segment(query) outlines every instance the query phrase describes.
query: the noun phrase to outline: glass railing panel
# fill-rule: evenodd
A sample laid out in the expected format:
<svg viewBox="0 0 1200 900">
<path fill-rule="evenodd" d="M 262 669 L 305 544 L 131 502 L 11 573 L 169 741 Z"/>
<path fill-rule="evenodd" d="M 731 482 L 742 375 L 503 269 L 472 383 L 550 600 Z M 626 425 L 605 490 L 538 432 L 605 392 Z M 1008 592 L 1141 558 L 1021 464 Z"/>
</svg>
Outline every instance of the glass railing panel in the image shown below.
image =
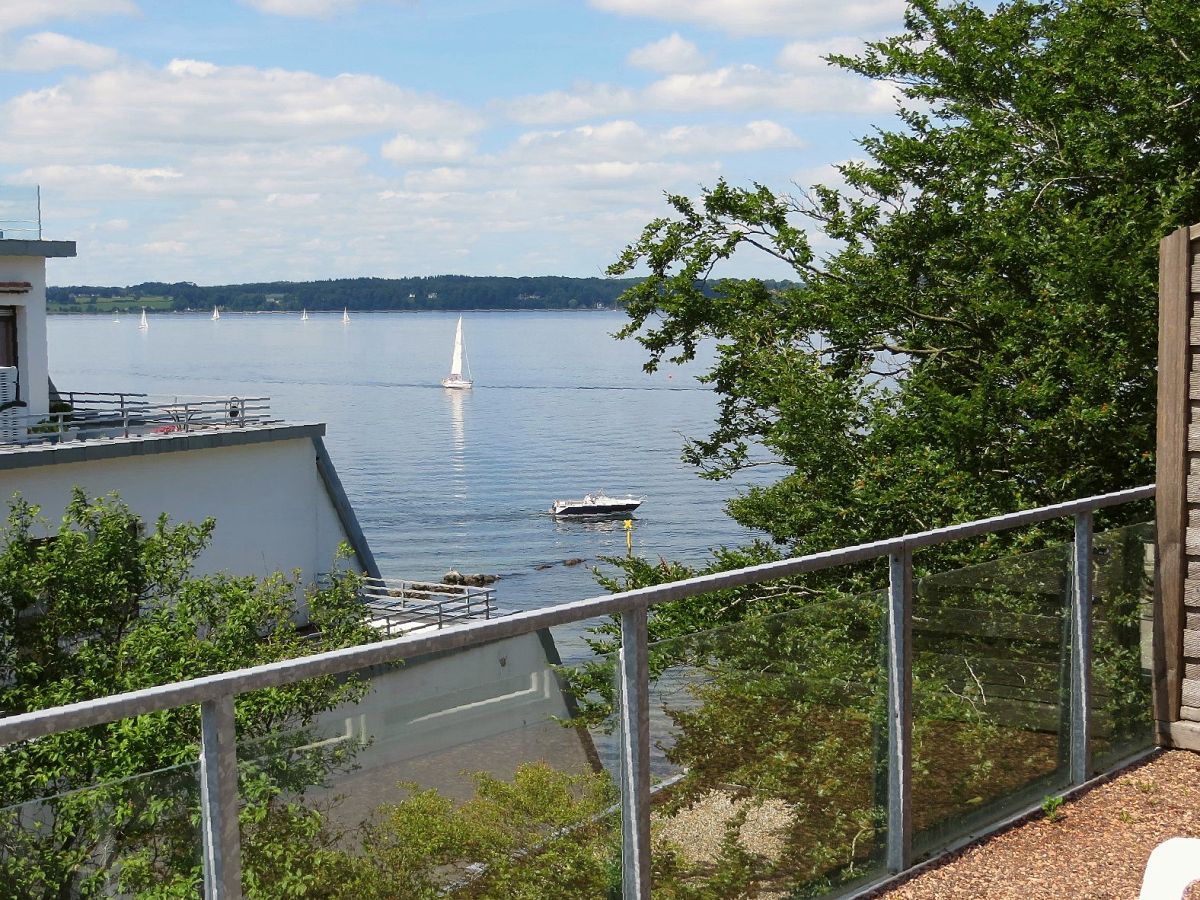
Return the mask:
<svg viewBox="0 0 1200 900">
<path fill-rule="evenodd" d="M 1151 692 L 1155 529 L 1153 524 L 1138 524 L 1095 535 L 1094 543 L 1092 643 L 1091 745 L 1093 774 L 1101 773 L 1128 756 L 1155 745 Z"/>
<path fill-rule="evenodd" d="M 776 615 L 748 618 L 734 626 L 656 643 L 651 646 L 651 768 L 655 794 L 652 831 L 655 893 L 671 896 L 767 896 L 820 895 L 881 874 L 886 838 L 887 771 L 886 680 L 882 660 L 883 592 L 816 603 Z M 760 588 L 778 604 L 786 586 L 774 584 Z"/>
<path fill-rule="evenodd" d="M 1069 647 L 1070 547 L 1058 546 L 921 579 L 916 585 L 913 607 L 913 796 L 914 854 L 919 857 L 1064 787 L 1067 779 Z"/>
<path fill-rule="evenodd" d="M 37 240 L 41 239 L 39 193 L 37 186 L 4 185 L 0 190 L 0 239 L 17 240 Z"/>
<path fill-rule="evenodd" d="M 305 727 L 291 727 L 266 736 L 243 735 L 239 748 L 244 876 L 249 891 L 303 882 L 307 895 L 425 897 L 603 897 L 614 877 L 619 880 L 619 825 L 614 782 L 601 765 L 596 738 L 605 739 L 603 715 L 590 728 L 573 720 L 579 706 L 565 688 L 546 634 L 536 632 L 475 647 L 362 671 L 338 682 L 316 680 L 298 685 L 316 705 L 332 705 Z"/>
<path fill-rule="evenodd" d="M 0 809 L 0 895 L 8 897 L 174 897 L 197 896 L 202 890 L 198 764 L 185 764 L 83 788 L 42 796 Z"/>
</svg>

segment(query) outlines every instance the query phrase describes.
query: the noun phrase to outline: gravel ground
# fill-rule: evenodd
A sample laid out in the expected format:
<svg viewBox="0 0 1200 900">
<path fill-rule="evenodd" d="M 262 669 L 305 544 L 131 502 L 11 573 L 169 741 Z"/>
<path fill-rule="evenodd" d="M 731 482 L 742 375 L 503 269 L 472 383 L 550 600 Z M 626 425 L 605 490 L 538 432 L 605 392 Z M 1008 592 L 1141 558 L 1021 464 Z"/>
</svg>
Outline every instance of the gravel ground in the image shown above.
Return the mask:
<svg viewBox="0 0 1200 900">
<path fill-rule="evenodd" d="M 1126 770 L 1077 799 L 1062 806 L 1059 819 L 1053 823 L 1041 817 L 1016 826 L 980 844 L 964 849 L 934 868 L 922 872 L 901 885 L 871 896 L 893 900 L 926 900 L 930 898 L 1021 898 L 1025 900 L 1076 898 L 1137 898 L 1147 859 L 1155 846 L 1172 836 L 1200 837 L 1200 755 L 1186 751 L 1168 751 Z M 1200 884 L 1192 884 L 1187 900 L 1200 900 Z"/>
<path fill-rule="evenodd" d="M 780 800 L 768 800 L 758 805 L 742 800 L 734 800 L 724 792 L 712 791 L 690 807 L 680 811 L 673 816 L 660 819 L 660 834 L 680 847 L 692 862 L 711 863 L 718 859 L 725 834 L 726 823 L 745 807 L 748 807 L 747 818 L 739 830 L 739 842 L 747 849 L 773 859 L 777 858 L 784 845 L 782 831 L 789 823 L 789 808 Z"/>
</svg>

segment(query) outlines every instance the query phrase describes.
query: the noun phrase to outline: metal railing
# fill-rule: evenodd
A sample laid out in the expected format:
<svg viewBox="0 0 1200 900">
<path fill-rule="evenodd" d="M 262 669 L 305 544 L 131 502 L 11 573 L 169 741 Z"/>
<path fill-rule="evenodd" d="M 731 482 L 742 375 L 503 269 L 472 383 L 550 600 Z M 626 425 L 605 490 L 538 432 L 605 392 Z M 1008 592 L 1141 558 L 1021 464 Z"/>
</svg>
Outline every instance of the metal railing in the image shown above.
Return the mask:
<svg viewBox="0 0 1200 900">
<path fill-rule="evenodd" d="M 0 191 L 0 239 L 17 240 L 41 240 L 41 226 L 40 186 L 25 187 L 17 186 L 4 186 Z"/>
<path fill-rule="evenodd" d="M 1155 487 L 1150 485 L 865 544 L 583 600 L 435 630 L 425 629 L 370 645 L 357 646 L 0 719 L 0 745 L 193 704 L 201 704 L 200 773 L 206 898 L 240 898 L 241 868 L 234 699 L 239 694 L 395 662 L 432 653 L 451 651 L 603 616 L 620 616 L 622 640 L 619 665 L 622 856 L 623 896 L 630 900 L 650 896 L 650 758 L 647 612 L 660 603 L 886 557 L 890 567 L 887 613 L 888 679 L 888 768 L 887 861 L 890 871 L 902 871 L 912 863 L 912 663 L 913 553 L 923 548 L 1069 516 L 1075 520 L 1071 609 L 1070 778 L 1077 785 L 1089 777 L 1091 579 L 1094 511 L 1155 496 Z"/>
<path fill-rule="evenodd" d="M 466 585 L 450 585 L 442 583 L 363 577 L 360 594 L 369 611 L 372 624 L 390 638 L 422 628 L 442 628 L 469 620 L 489 620 L 498 613 L 493 589 Z"/>
<path fill-rule="evenodd" d="M 60 405 L 70 407 L 45 414 L 30 414 L 19 406 L 0 411 L 0 445 L 24 445 L 104 438 L 159 435 L 277 423 L 271 418 L 270 397 L 217 397 L 153 396 L 139 393 L 65 391 L 58 394 Z"/>
</svg>

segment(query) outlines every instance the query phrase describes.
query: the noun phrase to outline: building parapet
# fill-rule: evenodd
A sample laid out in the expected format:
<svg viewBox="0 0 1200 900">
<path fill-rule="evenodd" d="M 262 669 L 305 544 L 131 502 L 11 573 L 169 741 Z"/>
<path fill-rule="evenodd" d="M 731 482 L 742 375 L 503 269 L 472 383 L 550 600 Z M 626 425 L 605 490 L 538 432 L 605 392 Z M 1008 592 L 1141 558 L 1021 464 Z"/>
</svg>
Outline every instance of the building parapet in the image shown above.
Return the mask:
<svg viewBox="0 0 1200 900">
<path fill-rule="evenodd" d="M 322 438 L 325 433 L 325 425 L 320 423 L 288 423 L 270 422 L 239 427 L 217 426 L 189 430 L 91 438 L 77 435 L 73 440 L 8 446 L 0 448 L 0 471 L 60 464 L 245 445 L 302 438 Z"/>
</svg>

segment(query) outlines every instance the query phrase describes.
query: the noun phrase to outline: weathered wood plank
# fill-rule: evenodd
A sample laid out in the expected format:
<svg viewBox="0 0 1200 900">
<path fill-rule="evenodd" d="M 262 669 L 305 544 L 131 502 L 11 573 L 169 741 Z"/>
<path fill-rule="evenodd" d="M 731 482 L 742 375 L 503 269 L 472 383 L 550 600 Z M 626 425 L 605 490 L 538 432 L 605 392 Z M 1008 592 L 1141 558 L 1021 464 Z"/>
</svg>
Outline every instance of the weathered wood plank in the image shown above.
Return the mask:
<svg viewBox="0 0 1200 900">
<path fill-rule="evenodd" d="M 1186 679 L 1182 679 L 1182 704 L 1186 706 L 1200 708 L 1200 680 Z"/>
<path fill-rule="evenodd" d="M 1200 424 L 1189 425 L 1186 430 L 1186 438 L 1187 442 L 1185 450 L 1195 452 L 1200 451 Z"/>
<path fill-rule="evenodd" d="M 1184 669 L 1184 679 L 1200 679 L 1200 662 L 1185 662 Z"/>
<path fill-rule="evenodd" d="M 1200 722 L 1200 708 L 1196 707 L 1180 707 L 1180 719 L 1186 719 L 1190 722 Z M 1200 750 L 1200 746 L 1196 746 L 1195 750 Z M 1187 750 L 1193 748 L 1182 748 Z"/>
<path fill-rule="evenodd" d="M 1169 746 L 1179 749 L 1195 751 L 1200 751 L 1200 726 L 1194 721 L 1177 721 L 1168 724 L 1169 737 L 1166 742 Z"/>
<path fill-rule="evenodd" d="M 1181 702 L 1183 593 L 1186 569 L 1186 490 L 1189 405 L 1187 393 L 1188 370 L 1190 363 L 1190 278 L 1191 246 L 1187 227 L 1176 230 L 1160 242 L 1157 437 L 1156 519 L 1160 558 L 1159 621 L 1162 627 L 1155 653 L 1154 678 L 1155 718 L 1169 723 L 1178 719 Z"/>
<path fill-rule="evenodd" d="M 1189 526 L 1186 530 L 1185 548 L 1188 555 L 1200 555 L 1200 528 L 1197 528 Z"/>
<path fill-rule="evenodd" d="M 1184 657 L 1191 659 L 1200 660 L 1200 632 L 1187 630 L 1183 630 L 1182 643 L 1182 652 Z"/>
</svg>

